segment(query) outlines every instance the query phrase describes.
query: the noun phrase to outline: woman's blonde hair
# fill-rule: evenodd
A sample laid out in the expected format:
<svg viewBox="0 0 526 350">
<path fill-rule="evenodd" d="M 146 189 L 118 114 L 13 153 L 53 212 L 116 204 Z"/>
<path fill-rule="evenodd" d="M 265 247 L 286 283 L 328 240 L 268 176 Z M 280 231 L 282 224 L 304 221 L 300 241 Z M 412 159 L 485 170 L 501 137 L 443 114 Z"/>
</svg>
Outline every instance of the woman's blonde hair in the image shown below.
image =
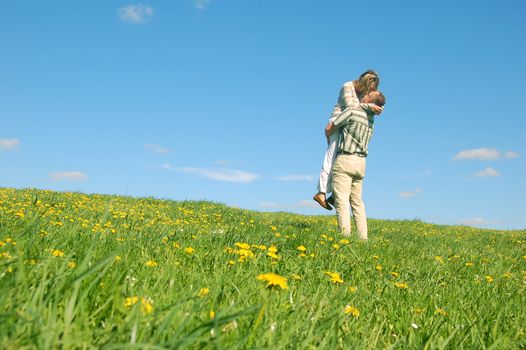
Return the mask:
<svg viewBox="0 0 526 350">
<path fill-rule="evenodd" d="M 377 91 L 380 81 L 378 73 L 372 70 L 367 70 L 359 76 L 358 80 L 355 80 L 354 83 L 355 90 L 357 94 L 360 99 L 372 91 Z"/>
</svg>

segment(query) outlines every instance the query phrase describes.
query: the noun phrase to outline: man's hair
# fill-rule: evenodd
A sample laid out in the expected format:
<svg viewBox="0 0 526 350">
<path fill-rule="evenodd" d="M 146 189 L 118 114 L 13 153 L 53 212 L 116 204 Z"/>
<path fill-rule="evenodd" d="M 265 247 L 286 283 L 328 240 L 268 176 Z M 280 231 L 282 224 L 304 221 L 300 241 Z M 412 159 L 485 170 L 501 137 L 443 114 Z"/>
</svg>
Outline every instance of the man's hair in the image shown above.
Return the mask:
<svg viewBox="0 0 526 350">
<path fill-rule="evenodd" d="M 372 91 L 374 91 L 378 88 L 380 81 L 378 73 L 373 70 L 364 71 L 354 83 L 355 90 L 357 94 L 360 99 Z"/>
<path fill-rule="evenodd" d="M 386 99 L 382 92 L 378 91 L 374 91 L 371 97 L 372 102 L 377 105 L 377 106 L 382 107 L 385 105 Z"/>
</svg>

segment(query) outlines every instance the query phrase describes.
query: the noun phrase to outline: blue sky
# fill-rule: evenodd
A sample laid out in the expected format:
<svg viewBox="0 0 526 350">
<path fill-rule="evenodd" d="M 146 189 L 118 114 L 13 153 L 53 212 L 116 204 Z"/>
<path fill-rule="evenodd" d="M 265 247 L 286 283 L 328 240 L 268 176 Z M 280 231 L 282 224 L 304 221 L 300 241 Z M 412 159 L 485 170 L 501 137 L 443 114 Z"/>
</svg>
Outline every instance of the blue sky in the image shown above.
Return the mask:
<svg viewBox="0 0 526 350">
<path fill-rule="evenodd" d="M 329 214 L 311 201 L 326 145 L 323 130 L 342 84 L 372 67 L 381 74 L 381 89 L 388 99 L 384 113 L 377 119 L 368 159 L 364 195 L 368 217 L 392 219 L 421 219 L 428 222 L 502 228 L 526 228 L 526 166 L 526 125 L 523 105 L 526 100 L 526 2 L 518 0 L 418 1 L 299 1 L 257 0 L 73 1 L 0 1 L 0 187 L 30 187 L 176 199 L 206 199 L 255 210 Z"/>
</svg>

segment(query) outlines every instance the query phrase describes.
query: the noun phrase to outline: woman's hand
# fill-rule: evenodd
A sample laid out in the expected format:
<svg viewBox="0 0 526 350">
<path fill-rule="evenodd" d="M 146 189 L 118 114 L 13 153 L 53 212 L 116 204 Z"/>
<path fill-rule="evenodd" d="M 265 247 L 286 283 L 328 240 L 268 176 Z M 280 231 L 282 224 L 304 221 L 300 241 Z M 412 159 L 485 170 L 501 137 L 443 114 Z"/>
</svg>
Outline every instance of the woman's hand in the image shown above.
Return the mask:
<svg viewBox="0 0 526 350">
<path fill-rule="evenodd" d="M 373 112 L 377 115 L 380 115 L 383 111 L 383 107 L 378 106 L 373 104 L 371 107 Z"/>
<path fill-rule="evenodd" d="M 332 133 L 333 132 L 335 128 L 333 123 L 331 122 L 329 122 L 326 127 L 325 130 L 325 134 L 328 139 Z"/>
</svg>

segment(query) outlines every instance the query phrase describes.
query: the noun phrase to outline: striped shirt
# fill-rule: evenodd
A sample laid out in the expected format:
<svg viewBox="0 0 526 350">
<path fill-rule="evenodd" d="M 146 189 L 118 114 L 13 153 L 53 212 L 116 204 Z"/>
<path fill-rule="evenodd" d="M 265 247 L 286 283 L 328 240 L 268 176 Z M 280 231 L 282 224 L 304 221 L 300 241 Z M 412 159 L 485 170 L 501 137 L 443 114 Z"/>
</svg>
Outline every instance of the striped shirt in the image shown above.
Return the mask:
<svg viewBox="0 0 526 350">
<path fill-rule="evenodd" d="M 348 81 L 350 82 L 345 82 L 340 90 L 337 102 L 333 110 L 331 115 L 331 119 L 336 117 L 342 113 L 346 109 L 349 107 L 355 108 L 359 106 L 360 102 L 356 93 L 354 86 L 353 81 Z"/>
<path fill-rule="evenodd" d="M 340 132 L 338 150 L 338 154 L 354 154 L 362 157 L 366 157 L 368 153 L 368 145 L 373 134 L 374 126 L 374 114 L 362 108 L 348 108 L 346 110 L 333 120 L 334 126 L 339 128 L 338 132 Z"/>
</svg>

